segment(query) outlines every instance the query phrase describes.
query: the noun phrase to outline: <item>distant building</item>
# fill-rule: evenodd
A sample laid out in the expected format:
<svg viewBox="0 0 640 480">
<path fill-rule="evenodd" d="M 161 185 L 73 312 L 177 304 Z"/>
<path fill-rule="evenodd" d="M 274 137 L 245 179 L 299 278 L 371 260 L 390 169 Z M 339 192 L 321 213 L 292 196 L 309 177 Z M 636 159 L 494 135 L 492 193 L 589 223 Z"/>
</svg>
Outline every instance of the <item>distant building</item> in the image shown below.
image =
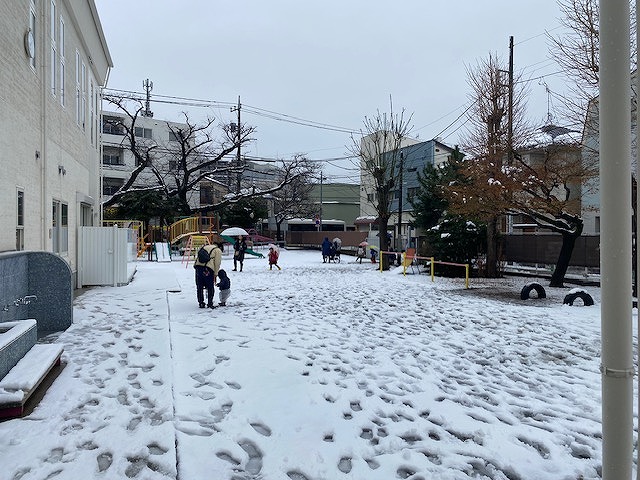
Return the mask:
<svg viewBox="0 0 640 480">
<path fill-rule="evenodd" d="M 418 173 L 422 172 L 427 165 L 438 165 L 450 159 L 454 148 L 447 145 L 436 139 L 422 142 L 418 140 L 408 138 L 403 140 L 400 150 L 402 154 L 402 184 L 395 190 L 390 207 L 391 215 L 388 225 L 389 231 L 396 240 L 391 245 L 401 249 L 408 244 L 414 244 L 418 232 L 409 226 L 414 219 L 413 210 L 410 201 L 419 191 Z M 372 180 L 368 172 L 361 168 L 360 214 L 356 222 L 359 231 L 377 231 L 377 213 L 375 207 L 377 200 Z M 398 225 L 400 204 L 402 204 L 401 225 Z M 372 243 L 377 243 L 374 238 L 370 238 Z"/>
<path fill-rule="evenodd" d="M 518 148 L 518 153 L 522 158 L 524 164 L 534 167 L 542 165 L 548 156 L 552 155 L 569 165 L 579 163 L 581 156 L 581 133 L 564 127 L 549 124 L 538 129 L 536 136 L 530 140 L 527 146 Z M 548 232 L 550 231 L 537 226 L 527 215 L 506 215 L 501 219 L 500 230 L 505 233 L 535 233 L 543 231 Z M 566 200 L 565 206 L 567 213 L 580 215 L 582 206 L 583 189 L 584 186 L 580 178 L 569 185 L 569 196 Z M 564 198 L 567 193 L 558 186 L 552 193 L 559 198 Z"/>
<path fill-rule="evenodd" d="M 4 207 L 0 212 L 0 251 L 29 250 L 54 252 L 68 262 L 73 272 L 77 272 L 77 229 L 81 226 L 98 224 L 100 218 L 99 189 L 100 146 L 99 124 L 101 88 L 105 86 L 112 63 L 94 1 L 90 0 L 60 1 L 16 0 L 0 0 L 0 15 L 2 26 L 0 37 L 0 132 L 0 202 Z"/>
<path fill-rule="evenodd" d="M 129 147 L 129 140 L 123 126 L 124 122 L 131 122 L 124 113 L 102 111 L 102 139 L 103 143 L 102 164 L 102 189 L 103 201 L 106 201 L 119 190 L 138 165 L 135 157 Z M 178 165 L 178 157 L 173 154 L 179 146 L 178 141 L 174 134 L 175 129 L 187 129 L 186 124 L 155 119 L 151 117 L 137 116 L 134 131 L 137 144 L 143 148 L 145 144 L 156 147 L 154 151 L 154 165 L 169 186 L 175 186 L 175 175 L 180 173 Z M 151 169 L 147 169 L 140 174 L 135 185 L 155 185 L 158 181 Z M 189 205 L 193 208 L 200 206 L 200 192 L 198 188 L 190 192 Z"/>
<path fill-rule="evenodd" d="M 585 162 L 595 161 L 599 163 L 600 159 L 599 108 L 599 97 L 595 97 L 589 104 L 585 121 L 582 145 L 582 156 Z M 595 188 L 583 196 L 582 209 L 582 215 L 584 222 L 583 234 L 600 234 L 600 209 L 601 201 L 599 183 L 599 178 L 595 183 Z M 636 136 L 637 126 L 637 93 L 635 88 L 636 80 L 636 72 L 632 72 L 631 77 L 630 107 L 631 121 L 631 147 L 629 151 L 631 158 L 631 177 L 628 181 L 632 182 L 632 178 L 637 181 L 636 176 L 637 165 L 636 158 L 637 140 Z"/>
<path fill-rule="evenodd" d="M 355 230 L 355 220 L 359 216 L 360 204 L 359 199 L 360 185 L 343 183 L 324 183 L 322 187 L 318 184 L 314 185 L 310 196 L 312 202 L 316 205 L 317 215 L 326 224 L 325 220 L 340 220 L 344 222 L 345 230 Z"/>
</svg>

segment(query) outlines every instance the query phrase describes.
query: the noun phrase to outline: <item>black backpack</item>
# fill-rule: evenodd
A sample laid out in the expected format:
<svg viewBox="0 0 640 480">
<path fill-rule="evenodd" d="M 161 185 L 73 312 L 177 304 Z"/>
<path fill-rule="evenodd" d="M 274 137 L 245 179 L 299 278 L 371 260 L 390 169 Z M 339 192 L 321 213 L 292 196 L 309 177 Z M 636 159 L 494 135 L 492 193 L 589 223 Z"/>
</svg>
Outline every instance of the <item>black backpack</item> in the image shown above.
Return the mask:
<svg viewBox="0 0 640 480">
<path fill-rule="evenodd" d="M 204 246 L 198 250 L 197 254 L 197 258 L 200 263 L 205 264 L 209 262 L 211 258 L 210 253 Z"/>
</svg>

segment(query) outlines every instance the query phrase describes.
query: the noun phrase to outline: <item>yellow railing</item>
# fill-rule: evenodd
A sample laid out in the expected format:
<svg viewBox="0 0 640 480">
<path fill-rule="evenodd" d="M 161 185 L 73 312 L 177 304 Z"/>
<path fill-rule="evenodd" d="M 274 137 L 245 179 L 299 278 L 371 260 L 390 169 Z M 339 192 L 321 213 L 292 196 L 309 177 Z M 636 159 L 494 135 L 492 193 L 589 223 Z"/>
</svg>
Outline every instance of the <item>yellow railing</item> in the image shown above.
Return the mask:
<svg viewBox="0 0 640 480">
<path fill-rule="evenodd" d="M 188 235 L 199 233 L 207 233 L 217 231 L 217 219 L 214 217 L 188 217 L 173 223 L 169 228 L 169 239 L 172 244 L 184 237 Z"/>
</svg>

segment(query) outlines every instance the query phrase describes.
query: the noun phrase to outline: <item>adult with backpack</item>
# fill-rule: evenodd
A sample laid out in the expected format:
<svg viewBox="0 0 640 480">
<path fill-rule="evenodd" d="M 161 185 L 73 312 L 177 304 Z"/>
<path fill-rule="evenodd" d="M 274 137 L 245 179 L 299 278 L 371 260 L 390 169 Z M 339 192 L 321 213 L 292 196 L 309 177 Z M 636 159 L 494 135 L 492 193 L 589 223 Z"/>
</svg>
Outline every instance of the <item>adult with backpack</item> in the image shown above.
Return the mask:
<svg viewBox="0 0 640 480">
<path fill-rule="evenodd" d="M 199 249 L 194 263 L 195 275 L 195 280 L 197 292 L 197 299 L 200 308 L 214 308 L 213 299 L 214 301 L 214 287 L 218 273 L 221 264 L 222 254 L 220 246 L 214 243 L 205 245 Z M 207 302 L 205 306 L 204 293 L 205 289 L 207 294 Z"/>
</svg>

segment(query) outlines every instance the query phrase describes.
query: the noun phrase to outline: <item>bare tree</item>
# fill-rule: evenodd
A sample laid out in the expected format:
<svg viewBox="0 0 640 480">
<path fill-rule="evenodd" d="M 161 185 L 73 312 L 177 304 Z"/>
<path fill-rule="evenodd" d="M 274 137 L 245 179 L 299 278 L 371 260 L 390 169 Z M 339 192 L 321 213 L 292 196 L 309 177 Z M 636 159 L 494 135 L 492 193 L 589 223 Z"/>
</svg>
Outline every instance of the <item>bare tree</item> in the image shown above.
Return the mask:
<svg viewBox="0 0 640 480">
<path fill-rule="evenodd" d="M 463 149 L 470 160 L 465 161 L 462 173 L 466 180 L 455 182 L 448 187 L 450 207 L 453 212 L 475 218 L 479 218 L 487 224 L 487 250 L 485 273 L 489 278 L 499 276 L 498 259 L 499 261 L 498 222 L 499 216 L 508 213 L 511 200 L 511 190 L 505 187 L 508 179 L 504 167 L 513 159 L 513 144 L 521 143 L 531 130 L 525 120 L 525 100 L 526 88 L 523 83 L 515 82 L 513 97 L 513 119 L 508 118 L 508 85 L 504 69 L 496 54 L 490 54 L 487 59 L 478 63 L 476 67 L 467 69 L 472 106 L 469 110 L 467 128 L 462 140 Z M 509 142 L 508 128 L 510 119 L 512 123 L 513 141 Z"/>
<path fill-rule="evenodd" d="M 599 75 L 599 0 L 557 0 L 561 13 L 560 23 L 564 28 L 564 33 L 559 35 L 547 34 L 552 58 L 558 63 L 570 80 L 569 93 L 560 98 L 565 114 L 574 125 L 581 125 L 585 122 L 586 111 L 589 104 L 598 94 Z M 635 31 L 636 23 L 635 1 L 630 0 L 632 14 L 630 19 L 631 25 L 630 43 L 632 47 L 629 61 L 630 71 L 635 69 L 637 48 Z"/>
<path fill-rule="evenodd" d="M 352 137 L 351 153 L 360 159 L 361 177 L 361 184 L 367 194 L 371 204 L 377 213 L 381 252 L 389 249 L 387 234 L 388 224 L 391 213 L 391 204 L 394 192 L 397 187 L 400 173 L 401 148 L 405 143 L 411 130 L 410 124 L 411 116 L 405 118 L 404 108 L 399 115 L 392 110 L 389 114 L 379 112 L 373 117 L 365 117 L 363 129 L 360 138 Z M 389 268 L 385 262 L 386 256 L 381 254 L 380 259 L 383 263 L 383 268 Z"/>
<path fill-rule="evenodd" d="M 233 130 L 230 124 L 215 125 L 215 119 L 207 119 L 201 126 L 191 122 L 188 115 L 184 113 L 185 121 L 183 125 L 167 123 L 172 139 L 163 144 L 151 139 L 142 139 L 136 136 L 136 125 L 144 109 L 142 101 L 116 96 L 107 96 L 107 100 L 125 114 L 124 120 L 117 119 L 115 127 L 124 132 L 122 147 L 128 149 L 136 159 L 136 166 L 119 190 L 106 202 L 105 206 L 115 205 L 124 194 L 131 192 L 158 191 L 170 199 L 177 199 L 183 214 L 219 209 L 225 205 L 245 199 L 277 192 L 302 175 L 299 161 L 290 162 L 283 166 L 280 178 L 270 186 L 259 188 L 252 186 L 228 195 L 221 202 L 191 207 L 189 199 L 198 189 L 200 182 L 218 176 L 235 178 L 247 168 L 231 160 L 229 155 L 241 145 L 251 141 L 255 128 L 247 125 L 235 126 Z M 220 138 L 215 136 L 216 127 Z"/>
<path fill-rule="evenodd" d="M 318 172 L 318 166 L 312 163 L 302 154 L 296 154 L 294 159 L 300 174 L 272 196 L 273 213 L 275 218 L 276 228 L 276 238 L 280 239 L 282 223 L 286 220 L 290 220 L 296 218 L 307 218 L 316 213 L 316 207 L 313 203 L 310 195 L 313 188 L 313 180 Z M 283 166 L 278 175 L 280 181 L 285 176 L 286 172 Z"/>
</svg>

